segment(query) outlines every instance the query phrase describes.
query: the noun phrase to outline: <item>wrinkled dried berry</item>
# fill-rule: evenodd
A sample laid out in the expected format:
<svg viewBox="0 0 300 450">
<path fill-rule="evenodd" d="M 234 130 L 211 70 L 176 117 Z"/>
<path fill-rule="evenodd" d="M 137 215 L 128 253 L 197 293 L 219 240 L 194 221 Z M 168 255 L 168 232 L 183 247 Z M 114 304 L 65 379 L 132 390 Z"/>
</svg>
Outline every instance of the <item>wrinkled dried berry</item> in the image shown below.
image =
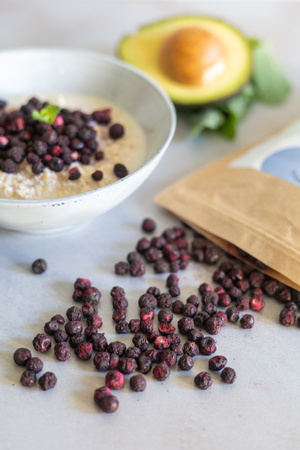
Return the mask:
<svg viewBox="0 0 300 450">
<path fill-rule="evenodd" d="M 59 323 L 60 324 L 64 325 L 65 324 L 65 320 L 63 316 L 61 314 L 58 314 L 54 315 L 51 319 L 51 321 L 55 321 Z"/>
<path fill-rule="evenodd" d="M 77 278 L 74 284 L 74 286 L 75 290 L 80 289 L 78 290 L 84 291 L 92 286 L 92 285 L 91 281 L 85 278 Z"/>
<path fill-rule="evenodd" d="M 187 341 L 183 346 L 183 353 L 188 355 L 189 356 L 193 357 L 199 355 L 199 348 L 196 342 L 192 341 Z"/>
<path fill-rule="evenodd" d="M 147 293 L 152 295 L 156 298 L 161 294 L 160 289 L 155 286 L 151 286 L 147 289 Z"/>
<path fill-rule="evenodd" d="M 296 315 L 294 310 L 289 308 L 285 308 L 280 311 L 279 320 L 280 323 L 285 326 L 290 326 L 294 324 L 296 320 Z"/>
<path fill-rule="evenodd" d="M 29 370 L 25 370 L 27 371 L 24 371 L 22 375 L 21 374 L 20 383 L 25 387 L 30 387 L 34 386 L 37 380 L 37 378 L 35 372 Z"/>
<path fill-rule="evenodd" d="M 249 309 L 249 301 L 247 297 L 241 296 L 236 302 L 236 308 L 240 311 L 244 311 L 248 309 Z"/>
<path fill-rule="evenodd" d="M 111 394 L 111 390 L 108 387 L 104 386 L 99 388 L 94 391 L 94 402 L 99 406 L 100 401 L 101 401 L 104 396 L 109 395 Z"/>
<path fill-rule="evenodd" d="M 118 390 L 123 388 L 125 383 L 125 379 L 123 374 L 121 372 L 117 371 L 110 371 L 106 374 L 105 379 L 105 384 L 109 389 L 114 390 Z"/>
<path fill-rule="evenodd" d="M 176 301 L 172 302 L 172 311 L 177 314 L 181 314 L 182 312 L 182 311 L 184 304 L 181 300 L 174 300 Z"/>
<path fill-rule="evenodd" d="M 159 381 L 163 381 L 167 379 L 170 374 L 170 369 L 168 365 L 164 362 L 160 362 L 162 363 L 159 363 L 154 367 L 153 372 L 152 371 L 154 377 Z"/>
<path fill-rule="evenodd" d="M 129 264 L 127 262 L 121 261 L 117 263 L 116 263 L 114 267 L 115 271 L 115 274 L 123 276 L 124 275 L 128 274 L 129 270 Z"/>
<path fill-rule="evenodd" d="M 194 362 L 192 357 L 186 354 L 185 354 L 181 356 L 178 361 L 178 365 L 181 370 L 188 371 L 192 369 L 194 365 Z"/>
<path fill-rule="evenodd" d="M 193 318 L 194 322 L 194 325 L 198 328 L 203 328 L 205 323 L 210 317 L 210 315 L 205 311 L 201 311 Z"/>
<path fill-rule="evenodd" d="M 105 333 L 99 333 L 92 335 L 90 341 L 92 343 L 93 347 L 94 350 L 98 352 L 100 351 L 104 351 L 106 350 L 108 345 L 107 340 L 104 334 Z"/>
<path fill-rule="evenodd" d="M 291 290 L 289 287 L 285 287 L 281 289 L 279 289 L 276 293 L 276 299 L 280 302 L 285 303 L 289 303 L 287 302 L 291 301 Z"/>
<path fill-rule="evenodd" d="M 165 308 L 170 309 L 172 304 L 172 298 L 170 294 L 168 293 L 163 293 L 159 295 L 157 299 L 157 306 L 160 308 Z"/>
<path fill-rule="evenodd" d="M 145 390 L 147 385 L 146 380 L 142 375 L 137 374 L 137 375 L 132 376 L 129 381 L 130 385 L 130 388 L 135 392 L 141 392 Z"/>
<path fill-rule="evenodd" d="M 157 307 L 157 300 L 155 296 L 150 293 L 146 293 L 146 294 L 141 295 L 139 299 L 138 304 L 140 308 L 147 307 L 154 309 Z"/>
<path fill-rule="evenodd" d="M 110 353 L 116 354 L 116 355 L 120 356 L 120 357 L 124 355 L 126 349 L 126 345 L 122 342 L 118 341 L 113 341 L 108 345 L 107 350 Z"/>
<path fill-rule="evenodd" d="M 167 337 L 163 336 L 159 336 L 157 337 L 156 337 L 153 345 L 155 349 L 162 350 L 170 347 L 170 343 Z"/>
<path fill-rule="evenodd" d="M 172 298 L 173 297 L 178 297 L 180 295 L 181 291 L 179 287 L 177 286 L 171 286 L 168 291 Z"/>
<path fill-rule="evenodd" d="M 152 366 L 152 360 L 150 357 L 143 354 L 138 358 L 137 363 L 138 367 L 138 371 L 143 374 L 147 374 L 151 370 Z"/>
<path fill-rule="evenodd" d="M 90 316 L 87 319 L 87 325 L 99 329 L 102 327 L 103 323 L 102 319 L 98 314 L 94 314 L 96 315 Z"/>
<path fill-rule="evenodd" d="M 64 342 L 57 343 L 54 347 L 54 353 L 56 357 L 59 361 L 65 361 L 69 359 L 71 355 L 71 349 L 69 343 L 64 341 Z"/>
<path fill-rule="evenodd" d="M 119 178 L 123 178 L 127 176 L 128 175 L 128 171 L 124 164 L 118 163 L 119 164 L 115 164 L 114 168 L 114 172 L 117 177 Z"/>
<path fill-rule="evenodd" d="M 54 339 L 56 343 L 64 342 L 68 340 L 68 335 L 64 330 L 60 330 L 55 331 L 54 335 Z"/>
<path fill-rule="evenodd" d="M 150 307 L 144 307 L 140 309 L 140 317 L 141 321 L 146 320 L 148 319 L 153 320 L 154 314 L 154 312 L 152 308 Z"/>
<path fill-rule="evenodd" d="M 79 321 L 70 321 L 65 324 L 65 330 L 69 336 L 72 336 L 78 334 L 82 332 L 82 323 Z"/>
<path fill-rule="evenodd" d="M 39 384 L 42 390 L 46 391 L 50 389 L 54 388 L 57 382 L 57 378 L 55 374 L 52 372 L 47 372 L 41 376 L 38 381 Z"/>
<path fill-rule="evenodd" d="M 241 327 L 245 329 L 251 329 L 254 325 L 255 321 L 254 317 L 250 314 L 245 314 L 240 320 Z"/>
<path fill-rule="evenodd" d="M 254 296 L 250 298 L 250 302 L 249 303 L 250 309 L 257 311 L 261 311 L 264 307 L 265 306 L 265 302 L 263 298 L 258 296 Z"/>
<path fill-rule="evenodd" d="M 173 314 L 171 310 L 166 308 L 164 308 L 160 310 L 158 314 L 158 321 L 161 323 L 171 323 L 173 319 Z"/>
<path fill-rule="evenodd" d="M 199 341 L 199 347 L 200 353 L 202 353 L 204 355 L 210 355 L 216 352 L 216 342 L 213 338 L 209 337 L 206 337 Z"/>
<path fill-rule="evenodd" d="M 83 306 L 82 307 L 82 314 L 84 318 L 86 318 L 90 316 L 92 316 L 98 313 L 98 308 L 97 304 L 85 302 Z"/>
<path fill-rule="evenodd" d="M 28 359 L 26 363 L 26 369 L 29 371 L 31 371 L 37 374 L 38 373 L 42 371 L 44 365 L 41 359 L 37 357 L 32 357 Z"/>
<path fill-rule="evenodd" d="M 195 384 L 199 389 L 204 390 L 208 389 L 212 384 L 212 378 L 210 374 L 206 372 L 200 372 L 195 376 L 194 381 Z"/>
<path fill-rule="evenodd" d="M 190 303 L 185 303 L 187 304 L 183 305 L 181 313 L 186 317 L 190 317 L 191 318 L 195 317 L 195 316 L 197 312 L 197 308 L 194 304 Z"/>
<path fill-rule="evenodd" d="M 153 323 L 151 319 L 144 319 L 146 320 L 141 320 L 140 325 L 140 331 L 143 333 L 148 334 L 148 333 L 153 331 Z"/>
<path fill-rule="evenodd" d="M 68 309 L 66 312 L 67 317 L 69 321 L 78 321 L 80 320 L 82 316 L 82 312 L 81 308 L 74 306 L 73 306 L 69 308 Z"/>
<path fill-rule="evenodd" d="M 265 279 L 265 275 L 263 273 L 256 271 L 254 271 L 250 274 L 249 279 L 249 280 L 251 287 L 256 288 L 261 288 Z"/>
<path fill-rule="evenodd" d="M 130 264 L 129 271 L 130 275 L 134 277 L 139 277 L 145 274 L 145 264 L 142 262 L 133 262 Z"/>
<path fill-rule="evenodd" d="M 218 334 L 221 330 L 223 323 L 221 318 L 217 316 L 212 316 L 214 317 L 210 317 L 205 323 L 205 330 L 210 334 L 214 335 Z"/>
<path fill-rule="evenodd" d="M 275 296 L 275 295 L 279 288 L 279 284 L 276 280 L 272 279 L 269 279 L 264 281 L 261 287 L 264 293 L 269 296 Z"/>
<path fill-rule="evenodd" d="M 14 352 L 13 357 L 15 363 L 20 366 L 25 366 L 27 361 L 32 357 L 31 352 L 29 349 L 25 348 L 19 348 Z"/>
<path fill-rule="evenodd" d="M 77 333 L 79 334 L 72 335 L 69 339 L 69 343 L 72 348 L 74 348 L 78 345 L 84 342 L 85 342 L 85 335 L 81 333 Z"/>
<path fill-rule="evenodd" d="M 166 336 L 170 335 L 175 332 L 175 328 L 176 329 L 172 324 L 166 323 L 161 323 L 159 326 L 158 330 L 159 332 L 162 336 Z"/>
<path fill-rule="evenodd" d="M 195 328 L 195 325 L 193 319 L 189 317 L 182 317 L 178 322 L 178 328 L 181 334 L 188 334 L 189 331 Z"/>
<path fill-rule="evenodd" d="M 111 358 L 111 354 L 105 351 L 100 351 L 96 353 L 93 359 L 93 362 L 97 370 L 102 371 L 107 371 L 110 367 Z"/>
<path fill-rule="evenodd" d="M 130 332 L 135 334 L 139 332 L 140 330 L 140 319 L 131 319 L 129 323 L 129 326 Z"/>
<path fill-rule="evenodd" d="M 234 383 L 234 382 L 236 378 L 236 374 L 235 370 L 229 367 L 225 367 L 221 373 L 221 378 L 225 383 L 230 384 Z"/>
<path fill-rule="evenodd" d="M 188 303 L 192 304 L 197 308 L 199 306 L 200 302 L 197 296 L 195 295 L 191 295 L 186 299 L 186 303 Z"/>
<path fill-rule="evenodd" d="M 36 335 L 32 342 L 35 349 L 40 352 L 43 353 L 47 352 L 51 347 L 52 343 L 51 344 L 51 340 L 46 334 L 40 333 Z"/>
<path fill-rule="evenodd" d="M 126 311 L 122 309 L 114 309 L 113 311 L 112 320 L 117 323 L 126 319 Z"/>
<path fill-rule="evenodd" d="M 102 410 L 106 413 L 111 413 L 115 412 L 118 408 L 119 406 L 119 402 L 116 396 L 115 396 L 111 394 L 107 394 L 109 395 L 105 395 L 99 402 L 99 405 Z"/>
<path fill-rule="evenodd" d="M 122 321 L 116 324 L 118 325 L 115 326 L 115 330 L 117 334 L 126 334 L 130 332 L 129 324 L 125 321 Z"/>
<path fill-rule="evenodd" d="M 227 358 L 223 356 L 219 355 L 217 356 L 215 356 L 209 359 L 209 369 L 212 371 L 219 371 L 223 369 L 226 366 L 227 362 Z"/>
<path fill-rule="evenodd" d="M 221 252 L 220 252 L 219 248 L 215 247 L 207 247 L 205 250 L 205 252 L 204 259 L 206 263 L 211 265 L 216 264 L 219 260 L 221 256 Z"/>
<path fill-rule="evenodd" d="M 169 367 L 173 367 L 177 362 L 177 354 L 173 351 L 170 349 L 164 349 L 160 354 L 160 362 L 165 362 Z"/>
<path fill-rule="evenodd" d="M 154 220 L 150 218 L 145 218 L 142 223 L 142 230 L 148 233 L 150 233 L 154 231 L 156 227 L 156 224 Z"/>
<path fill-rule="evenodd" d="M 239 310 L 235 307 L 230 307 L 226 309 L 226 313 L 228 321 L 232 323 L 234 323 L 238 321 L 239 319 Z"/>
<path fill-rule="evenodd" d="M 81 360 L 85 361 L 90 359 L 92 355 L 93 351 L 93 344 L 88 342 L 85 342 L 81 343 L 76 346 L 74 351 L 76 356 Z"/>
<path fill-rule="evenodd" d="M 32 265 L 32 269 L 35 274 L 40 274 L 44 273 L 47 269 L 47 263 L 44 259 L 40 258 L 39 258 L 33 262 Z"/>
</svg>

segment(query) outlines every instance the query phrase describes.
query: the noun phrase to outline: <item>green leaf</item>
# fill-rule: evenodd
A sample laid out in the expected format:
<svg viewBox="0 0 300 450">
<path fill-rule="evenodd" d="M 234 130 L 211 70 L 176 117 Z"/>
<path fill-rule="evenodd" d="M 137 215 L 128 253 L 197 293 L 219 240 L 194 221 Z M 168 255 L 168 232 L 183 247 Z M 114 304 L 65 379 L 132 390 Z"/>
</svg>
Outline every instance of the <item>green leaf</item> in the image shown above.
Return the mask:
<svg viewBox="0 0 300 450">
<path fill-rule="evenodd" d="M 191 113 L 189 116 L 189 120 L 192 126 L 190 137 L 195 138 L 201 134 L 204 129 L 216 130 L 223 124 L 225 120 L 225 116 L 220 110 L 213 108 L 207 108 L 209 109 L 204 109 L 199 112 L 195 113 Z"/>
<path fill-rule="evenodd" d="M 60 111 L 60 107 L 59 107 L 55 105 L 47 105 L 47 106 L 43 108 L 39 111 L 35 110 L 32 111 L 32 118 L 35 120 L 49 124 L 53 124 L 56 118 Z"/>
<path fill-rule="evenodd" d="M 252 78 L 256 99 L 271 104 L 276 105 L 283 102 L 291 90 L 291 86 L 285 75 L 284 71 L 279 63 L 275 58 L 266 44 L 259 44 L 258 41 L 253 46 L 253 51 L 254 69 Z"/>
</svg>

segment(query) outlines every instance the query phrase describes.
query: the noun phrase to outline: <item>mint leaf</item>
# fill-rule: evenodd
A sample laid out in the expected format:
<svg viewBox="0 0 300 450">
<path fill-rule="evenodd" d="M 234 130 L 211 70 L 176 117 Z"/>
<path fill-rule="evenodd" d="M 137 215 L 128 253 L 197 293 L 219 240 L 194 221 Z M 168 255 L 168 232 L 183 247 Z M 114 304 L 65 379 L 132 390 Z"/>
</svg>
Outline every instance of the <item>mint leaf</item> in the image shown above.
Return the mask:
<svg viewBox="0 0 300 450">
<path fill-rule="evenodd" d="M 225 117 L 223 113 L 217 109 L 213 108 L 202 109 L 200 112 L 190 114 L 189 119 L 190 123 L 192 124 L 192 128 L 190 134 L 191 138 L 196 138 L 205 129 L 215 130 L 219 128 L 225 121 Z"/>
<path fill-rule="evenodd" d="M 266 44 L 259 43 L 258 41 L 250 40 L 253 50 L 253 58 L 254 68 L 252 78 L 255 94 L 255 98 L 260 101 L 275 105 L 279 104 L 285 100 L 291 89 L 291 85 L 287 79 L 281 66 L 275 58 Z"/>
<path fill-rule="evenodd" d="M 52 125 L 60 111 L 60 107 L 59 107 L 55 105 L 47 105 L 47 106 L 43 108 L 39 111 L 35 110 L 32 111 L 32 118 L 35 120 L 46 123 Z"/>
</svg>

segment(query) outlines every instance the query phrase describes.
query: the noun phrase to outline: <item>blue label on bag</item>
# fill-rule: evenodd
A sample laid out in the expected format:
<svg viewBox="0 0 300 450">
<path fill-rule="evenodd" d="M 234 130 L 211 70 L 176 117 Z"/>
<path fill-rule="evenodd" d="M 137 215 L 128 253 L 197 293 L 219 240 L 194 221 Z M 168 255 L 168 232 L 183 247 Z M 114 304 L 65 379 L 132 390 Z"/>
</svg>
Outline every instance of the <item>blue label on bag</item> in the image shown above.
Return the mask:
<svg viewBox="0 0 300 450">
<path fill-rule="evenodd" d="M 277 152 L 271 155 L 262 162 L 261 170 L 262 170 L 296 185 L 300 185 L 300 147 L 296 147 L 292 148 L 288 148 Z"/>
</svg>

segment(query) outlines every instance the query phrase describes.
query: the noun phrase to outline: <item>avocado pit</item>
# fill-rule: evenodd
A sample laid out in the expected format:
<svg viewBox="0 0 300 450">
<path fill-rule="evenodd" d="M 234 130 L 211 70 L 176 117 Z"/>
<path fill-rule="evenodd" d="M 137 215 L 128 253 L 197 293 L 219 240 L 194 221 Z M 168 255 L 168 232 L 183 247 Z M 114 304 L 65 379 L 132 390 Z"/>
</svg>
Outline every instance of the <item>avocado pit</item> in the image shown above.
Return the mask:
<svg viewBox="0 0 300 450">
<path fill-rule="evenodd" d="M 226 54 L 221 42 L 211 33 L 204 29 L 199 27 L 187 27 L 178 30 L 169 35 L 162 44 L 161 50 L 159 57 L 161 67 L 165 74 L 173 80 L 179 83 L 193 86 L 206 85 L 223 73 L 226 67 Z"/>
</svg>

